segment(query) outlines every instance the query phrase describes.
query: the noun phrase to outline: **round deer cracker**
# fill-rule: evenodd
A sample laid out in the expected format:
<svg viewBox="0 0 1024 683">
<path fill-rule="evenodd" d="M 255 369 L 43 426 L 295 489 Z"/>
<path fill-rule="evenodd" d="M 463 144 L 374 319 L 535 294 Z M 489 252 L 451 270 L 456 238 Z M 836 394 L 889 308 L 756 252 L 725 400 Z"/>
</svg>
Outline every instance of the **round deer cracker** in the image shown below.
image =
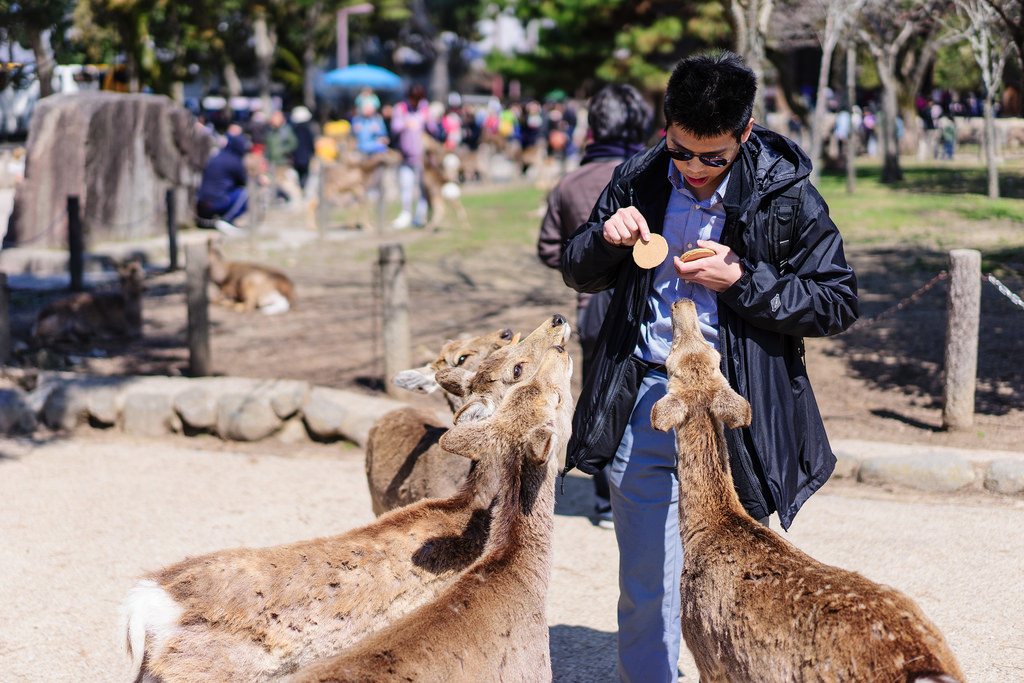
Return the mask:
<svg viewBox="0 0 1024 683">
<path fill-rule="evenodd" d="M 680 257 L 680 259 L 683 263 L 714 256 L 716 252 L 710 248 L 704 247 L 698 247 L 685 252 Z"/>
<path fill-rule="evenodd" d="M 648 242 L 644 242 L 639 240 L 633 245 L 633 256 L 634 260 L 639 267 L 646 269 L 654 268 L 662 263 L 668 255 L 668 243 L 662 235 L 656 233 L 652 233 Z"/>
</svg>

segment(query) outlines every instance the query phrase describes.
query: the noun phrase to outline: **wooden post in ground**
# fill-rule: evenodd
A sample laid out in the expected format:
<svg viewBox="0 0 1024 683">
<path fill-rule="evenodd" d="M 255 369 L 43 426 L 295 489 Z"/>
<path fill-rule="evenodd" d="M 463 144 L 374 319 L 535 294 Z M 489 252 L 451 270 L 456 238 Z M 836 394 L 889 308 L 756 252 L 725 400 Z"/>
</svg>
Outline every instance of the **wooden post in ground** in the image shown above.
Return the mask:
<svg viewBox="0 0 1024 683">
<path fill-rule="evenodd" d="M 327 174 L 325 166 L 326 160 L 320 159 L 316 165 L 317 170 L 316 185 L 317 194 L 314 215 L 314 219 L 319 240 L 323 241 L 326 237 L 327 225 L 329 218 L 328 211 L 326 185 Z"/>
<path fill-rule="evenodd" d="M 6 273 L 0 272 L 0 365 L 5 365 L 10 361 L 12 345 L 11 341 L 12 337 L 9 308 L 9 292 Z"/>
<path fill-rule="evenodd" d="M 408 290 L 404 272 L 404 253 L 401 243 L 385 243 L 379 247 L 379 271 L 382 295 L 382 329 L 384 356 L 384 382 L 387 393 L 401 396 L 403 392 L 389 381 L 397 373 L 411 367 L 411 338 L 409 326 L 408 297 Z"/>
<path fill-rule="evenodd" d="M 954 430 L 967 428 L 973 425 L 980 319 L 981 273 L 981 255 L 979 251 L 970 249 L 958 249 L 950 251 L 949 258 L 947 297 L 947 314 L 942 422 L 945 429 Z"/>
<path fill-rule="evenodd" d="M 205 242 L 187 244 L 186 252 L 187 303 L 188 313 L 189 375 L 193 377 L 209 376 L 211 372 L 211 359 L 209 334 L 208 283 L 208 269 L 207 246 Z"/>
<path fill-rule="evenodd" d="M 166 211 L 168 238 L 169 260 L 169 270 L 174 271 L 178 270 L 178 231 L 176 211 L 175 189 L 171 187 L 166 190 Z"/>
<path fill-rule="evenodd" d="M 80 205 L 78 196 L 67 196 L 68 232 L 69 268 L 70 280 L 70 290 L 75 292 L 82 291 L 84 287 L 83 279 L 84 265 L 84 239 Z"/>
</svg>

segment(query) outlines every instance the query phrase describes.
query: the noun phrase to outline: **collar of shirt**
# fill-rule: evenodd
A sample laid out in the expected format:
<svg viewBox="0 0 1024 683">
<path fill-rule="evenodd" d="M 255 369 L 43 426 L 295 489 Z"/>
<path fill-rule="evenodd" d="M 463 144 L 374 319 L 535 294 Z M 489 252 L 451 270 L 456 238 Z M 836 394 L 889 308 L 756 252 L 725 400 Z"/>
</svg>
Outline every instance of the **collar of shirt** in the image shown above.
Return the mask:
<svg viewBox="0 0 1024 683">
<path fill-rule="evenodd" d="M 709 199 L 702 201 L 698 201 L 691 191 L 687 188 L 680 172 L 676 165 L 670 160 L 668 166 L 668 180 L 676 190 L 685 196 L 693 203 L 703 209 L 712 208 L 723 201 L 725 194 L 731 175 L 732 168 L 730 167 L 721 183 Z"/>
</svg>

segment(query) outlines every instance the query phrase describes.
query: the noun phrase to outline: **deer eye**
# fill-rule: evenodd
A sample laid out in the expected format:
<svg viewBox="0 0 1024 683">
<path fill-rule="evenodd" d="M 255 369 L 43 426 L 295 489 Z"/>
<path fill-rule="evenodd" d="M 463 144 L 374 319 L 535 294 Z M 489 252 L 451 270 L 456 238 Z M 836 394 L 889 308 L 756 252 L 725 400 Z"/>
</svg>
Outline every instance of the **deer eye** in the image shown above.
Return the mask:
<svg viewBox="0 0 1024 683">
<path fill-rule="evenodd" d="M 456 363 L 456 367 L 463 365 L 466 360 L 468 359 L 469 355 L 470 354 L 462 354 L 458 359 Z"/>
<path fill-rule="evenodd" d="M 518 380 L 522 376 L 523 370 L 523 363 L 519 363 L 514 366 L 513 371 L 513 379 Z"/>
</svg>

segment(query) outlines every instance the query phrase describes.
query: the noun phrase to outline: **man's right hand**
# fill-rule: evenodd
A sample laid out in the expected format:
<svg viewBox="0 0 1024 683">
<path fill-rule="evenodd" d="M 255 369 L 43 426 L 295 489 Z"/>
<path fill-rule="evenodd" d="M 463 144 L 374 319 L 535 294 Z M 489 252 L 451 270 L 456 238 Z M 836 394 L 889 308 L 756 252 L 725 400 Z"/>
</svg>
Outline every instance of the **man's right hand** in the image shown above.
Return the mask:
<svg viewBox="0 0 1024 683">
<path fill-rule="evenodd" d="M 645 219 L 635 206 L 628 206 L 618 209 L 605 223 L 603 229 L 603 237 L 608 243 L 618 246 L 633 246 L 639 239 L 647 243 L 650 239 L 650 231 Z"/>
</svg>

